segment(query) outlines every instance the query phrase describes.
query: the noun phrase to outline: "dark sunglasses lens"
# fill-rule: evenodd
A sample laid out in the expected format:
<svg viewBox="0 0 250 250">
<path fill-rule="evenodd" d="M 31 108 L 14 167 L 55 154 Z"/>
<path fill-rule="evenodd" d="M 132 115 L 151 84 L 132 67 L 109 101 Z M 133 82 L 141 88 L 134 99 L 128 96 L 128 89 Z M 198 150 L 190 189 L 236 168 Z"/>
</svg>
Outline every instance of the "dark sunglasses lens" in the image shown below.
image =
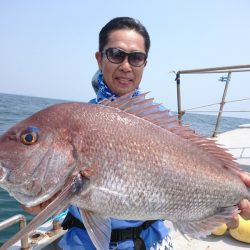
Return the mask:
<svg viewBox="0 0 250 250">
<path fill-rule="evenodd" d="M 132 66 L 137 66 L 135 67 L 141 66 L 145 63 L 146 59 L 146 55 L 144 53 L 138 52 L 133 52 L 129 54 L 128 58 L 129 62 Z"/>
<path fill-rule="evenodd" d="M 117 63 L 117 64 L 122 62 L 125 58 L 126 57 L 126 53 L 118 49 L 114 48 L 109 48 L 111 49 L 107 49 L 106 54 L 106 55 L 108 59 L 109 60 L 113 63 Z"/>
</svg>

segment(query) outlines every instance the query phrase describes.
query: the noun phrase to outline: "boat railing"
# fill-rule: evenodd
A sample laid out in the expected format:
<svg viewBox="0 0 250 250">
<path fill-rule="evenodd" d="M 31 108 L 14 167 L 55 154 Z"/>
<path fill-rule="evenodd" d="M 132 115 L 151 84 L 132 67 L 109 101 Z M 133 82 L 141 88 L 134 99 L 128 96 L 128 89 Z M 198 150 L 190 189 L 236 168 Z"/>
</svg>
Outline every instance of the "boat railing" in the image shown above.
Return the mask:
<svg viewBox="0 0 250 250">
<path fill-rule="evenodd" d="M 46 222 L 36 229 L 31 233 L 24 236 L 21 240 L 21 250 L 40 249 L 58 249 L 57 247 L 53 246 L 53 248 L 50 248 L 49 245 L 53 242 L 57 240 L 58 238 L 64 234 L 64 230 L 62 230 L 62 228 L 61 224 L 66 215 L 68 211 L 69 210 L 66 210 L 57 215 L 52 217 Z M 0 223 L 0 231 L 5 229 L 17 223 L 19 223 L 20 227 L 19 230 L 23 229 L 27 225 L 27 221 L 24 215 L 20 214 L 17 214 L 1 222 Z"/>
<path fill-rule="evenodd" d="M 178 120 L 181 125 L 182 123 L 182 118 L 184 114 L 188 111 L 194 112 L 193 110 L 195 109 L 207 107 L 215 105 L 220 105 L 219 110 L 216 111 L 217 115 L 217 117 L 215 127 L 211 137 L 215 137 L 218 133 L 223 112 L 250 112 L 250 110 L 225 111 L 224 106 L 226 103 L 242 101 L 250 100 L 250 98 L 246 98 L 239 100 L 237 100 L 225 101 L 229 84 L 231 79 L 231 74 L 237 72 L 249 72 L 250 70 L 250 65 L 236 65 L 234 66 L 216 67 L 208 68 L 204 68 L 188 70 L 181 70 L 177 72 L 174 72 L 176 76 L 175 81 L 176 81 L 177 91 L 177 100 L 178 116 Z M 200 106 L 199 107 L 183 110 L 181 104 L 181 89 L 180 85 L 181 81 L 181 75 L 186 74 L 220 74 L 222 73 L 227 73 L 227 76 L 224 76 L 220 77 L 220 81 L 225 82 L 225 85 L 221 101 L 218 103 Z M 200 112 L 207 112 L 205 111 L 197 111 Z M 215 112 L 213 111 L 206 111 L 209 112 Z"/>
<path fill-rule="evenodd" d="M 20 214 L 17 214 L 1 222 L 0 223 L 0 231 L 17 223 L 19 223 L 20 230 L 25 227 L 26 227 L 27 223 L 27 221 L 24 215 Z M 30 247 L 28 239 L 28 235 L 25 235 L 21 240 L 21 249 L 26 250 L 30 249 Z"/>
</svg>

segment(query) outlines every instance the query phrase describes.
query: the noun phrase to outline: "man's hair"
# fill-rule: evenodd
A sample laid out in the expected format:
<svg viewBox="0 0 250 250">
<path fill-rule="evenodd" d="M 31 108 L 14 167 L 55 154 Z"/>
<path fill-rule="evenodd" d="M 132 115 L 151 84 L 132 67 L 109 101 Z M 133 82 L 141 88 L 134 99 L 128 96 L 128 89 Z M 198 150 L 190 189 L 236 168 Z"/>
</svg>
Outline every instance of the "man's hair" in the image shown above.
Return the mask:
<svg viewBox="0 0 250 250">
<path fill-rule="evenodd" d="M 130 17 L 118 17 L 109 21 L 101 30 L 99 34 L 99 51 L 102 52 L 105 46 L 108 42 L 109 35 L 112 31 L 119 30 L 123 29 L 134 30 L 144 37 L 144 41 L 145 51 L 148 56 L 148 54 L 150 46 L 150 38 L 148 33 L 146 29 L 139 21 L 134 19 Z"/>
</svg>

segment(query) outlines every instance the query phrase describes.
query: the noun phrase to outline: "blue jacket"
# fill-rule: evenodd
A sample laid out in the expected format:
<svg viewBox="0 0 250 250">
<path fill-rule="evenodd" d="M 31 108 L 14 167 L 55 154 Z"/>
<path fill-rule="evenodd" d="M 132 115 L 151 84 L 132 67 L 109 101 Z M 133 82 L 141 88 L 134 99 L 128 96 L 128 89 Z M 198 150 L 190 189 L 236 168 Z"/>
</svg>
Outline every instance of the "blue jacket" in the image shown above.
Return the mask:
<svg viewBox="0 0 250 250">
<path fill-rule="evenodd" d="M 70 228 L 59 243 L 59 246 L 66 250 L 96 250 L 91 240 L 88 235 L 86 230 L 75 227 Z M 147 249 L 153 246 L 153 244 L 160 241 L 167 236 L 169 232 L 169 228 L 167 228 L 162 220 L 158 220 L 145 230 L 141 232 L 140 237 L 143 239 Z M 120 229 L 132 227 L 137 227 L 141 225 L 144 221 L 135 221 L 111 219 L 111 223 L 112 229 Z M 134 250 L 134 244 L 132 239 L 130 239 L 119 243 L 116 249 L 119 250 Z M 69 210 L 71 214 L 72 214 L 77 218 L 82 221 L 78 208 L 74 206 L 70 206 Z"/>
<path fill-rule="evenodd" d="M 65 250 L 96 250 L 86 230 L 75 227 L 70 228 L 59 243 L 59 246 Z M 159 220 L 150 225 L 147 229 L 142 231 L 140 237 L 143 239 L 147 249 L 148 249 L 166 237 L 169 233 L 169 228 L 167 228 L 162 220 Z M 121 229 L 133 227 L 137 227 L 143 224 L 145 222 L 143 221 L 127 220 L 123 220 L 111 219 L 111 225 L 112 229 Z M 132 238 L 119 243 L 116 249 L 119 250 L 134 250 L 134 244 Z M 74 206 L 69 206 L 69 210 L 71 214 L 81 221 L 82 221 L 78 208 Z M 97 103 L 97 98 L 90 100 L 90 103 Z M 163 107 L 159 107 L 159 109 L 166 109 Z"/>
</svg>

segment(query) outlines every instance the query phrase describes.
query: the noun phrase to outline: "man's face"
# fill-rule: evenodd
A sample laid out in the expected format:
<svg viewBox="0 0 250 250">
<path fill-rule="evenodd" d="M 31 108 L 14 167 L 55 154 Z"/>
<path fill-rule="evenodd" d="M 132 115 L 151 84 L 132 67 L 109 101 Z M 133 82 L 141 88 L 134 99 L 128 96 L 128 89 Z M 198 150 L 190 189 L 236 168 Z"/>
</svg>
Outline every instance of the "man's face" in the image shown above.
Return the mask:
<svg viewBox="0 0 250 250">
<path fill-rule="evenodd" d="M 103 78 L 105 82 L 114 94 L 116 94 L 120 96 L 127 93 L 132 91 L 139 86 L 146 63 L 139 67 L 135 67 L 130 65 L 128 61 L 128 57 L 126 57 L 124 61 L 118 64 L 113 63 L 109 61 L 105 55 L 100 52 L 96 52 L 96 57 L 99 67 L 103 74 Z M 142 35 L 133 30 L 121 29 L 123 30 L 119 30 L 113 31 L 109 34 L 109 38 L 104 50 L 110 48 L 118 48 L 126 52 L 131 52 L 136 51 L 145 53 L 144 39 Z"/>
</svg>

